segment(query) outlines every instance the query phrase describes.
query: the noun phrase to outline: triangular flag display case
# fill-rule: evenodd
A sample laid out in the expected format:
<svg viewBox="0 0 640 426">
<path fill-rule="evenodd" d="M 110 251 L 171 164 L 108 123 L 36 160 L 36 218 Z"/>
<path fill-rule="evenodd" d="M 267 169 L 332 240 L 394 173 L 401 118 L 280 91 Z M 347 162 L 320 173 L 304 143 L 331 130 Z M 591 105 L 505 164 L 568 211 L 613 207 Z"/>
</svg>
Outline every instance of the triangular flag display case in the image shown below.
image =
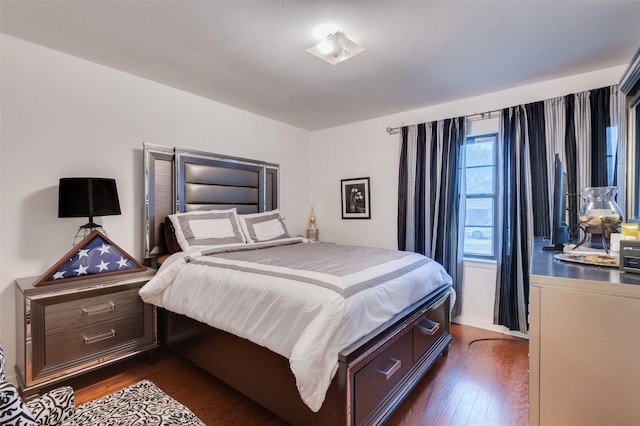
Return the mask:
<svg viewBox="0 0 640 426">
<path fill-rule="evenodd" d="M 33 285 L 42 286 L 90 278 L 94 276 L 104 276 L 142 271 L 147 269 L 143 265 L 132 257 L 97 230 L 94 230 L 38 279 Z"/>
</svg>

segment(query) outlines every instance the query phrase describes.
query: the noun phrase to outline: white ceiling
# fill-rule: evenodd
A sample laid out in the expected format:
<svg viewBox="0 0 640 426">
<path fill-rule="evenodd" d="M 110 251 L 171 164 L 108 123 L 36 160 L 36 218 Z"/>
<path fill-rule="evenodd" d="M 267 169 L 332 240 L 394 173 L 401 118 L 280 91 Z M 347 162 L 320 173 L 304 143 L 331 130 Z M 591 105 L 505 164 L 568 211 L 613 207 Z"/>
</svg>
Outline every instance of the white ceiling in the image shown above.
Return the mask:
<svg viewBox="0 0 640 426">
<path fill-rule="evenodd" d="M 193 93 L 311 131 L 401 112 L 536 82 L 627 64 L 640 44 L 640 1 L 190 1 L 0 1 L 0 29 L 3 33 Z M 333 67 L 304 51 L 336 28 L 368 50 L 354 58 Z"/>
</svg>

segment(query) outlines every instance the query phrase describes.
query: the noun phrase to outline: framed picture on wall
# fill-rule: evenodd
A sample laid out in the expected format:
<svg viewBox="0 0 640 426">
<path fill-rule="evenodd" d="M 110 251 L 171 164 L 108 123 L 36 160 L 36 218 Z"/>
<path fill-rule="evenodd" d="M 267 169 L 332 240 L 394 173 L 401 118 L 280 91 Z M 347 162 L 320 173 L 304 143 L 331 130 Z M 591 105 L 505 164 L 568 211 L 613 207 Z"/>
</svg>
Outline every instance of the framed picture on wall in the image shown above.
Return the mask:
<svg viewBox="0 0 640 426">
<path fill-rule="evenodd" d="M 370 194 L 369 177 L 362 178 L 346 179 L 341 180 L 341 189 L 342 219 L 371 219 L 370 202 Z"/>
</svg>

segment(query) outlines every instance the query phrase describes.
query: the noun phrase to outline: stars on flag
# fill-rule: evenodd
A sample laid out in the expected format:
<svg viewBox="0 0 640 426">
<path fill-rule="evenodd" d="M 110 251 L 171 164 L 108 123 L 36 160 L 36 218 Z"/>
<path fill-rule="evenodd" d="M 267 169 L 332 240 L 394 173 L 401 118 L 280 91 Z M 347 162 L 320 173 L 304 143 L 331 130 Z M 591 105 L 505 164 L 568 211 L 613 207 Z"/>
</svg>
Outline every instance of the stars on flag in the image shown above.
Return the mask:
<svg viewBox="0 0 640 426">
<path fill-rule="evenodd" d="M 128 266 L 128 262 L 125 258 L 121 257 L 119 261 L 117 262 L 119 266 L 119 268 L 126 268 Z"/>
<path fill-rule="evenodd" d="M 67 261 L 60 266 L 46 281 L 49 281 L 79 277 L 85 275 L 91 275 L 109 272 L 125 271 L 138 268 L 137 264 L 122 253 L 115 247 L 104 240 L 101 234 L 97 233 L 94 237 L 83 246 Z"/>
<path fill-rule="evenodd" d="M 77 269 L 73 269 L 77 276 L 83 275 L 88 273 L 87 272 L 88 266 L 80 265 L 79 264 Z"/>
<path fill-rule="evenodd" d="M 106 262 L 103 260 L 97 267 L 99 268 L 99 272 L 104 272 L 102 271 L 108 270 L 108 266 L 110 262 Z"/>
<path fill-rule="evenodd" d="M 110 246 L 106 244 L 101 244 L 103 245 L 99 248 L 97 249 L 99 250 L 101 254 L 109 253 Z"/>
</svg>

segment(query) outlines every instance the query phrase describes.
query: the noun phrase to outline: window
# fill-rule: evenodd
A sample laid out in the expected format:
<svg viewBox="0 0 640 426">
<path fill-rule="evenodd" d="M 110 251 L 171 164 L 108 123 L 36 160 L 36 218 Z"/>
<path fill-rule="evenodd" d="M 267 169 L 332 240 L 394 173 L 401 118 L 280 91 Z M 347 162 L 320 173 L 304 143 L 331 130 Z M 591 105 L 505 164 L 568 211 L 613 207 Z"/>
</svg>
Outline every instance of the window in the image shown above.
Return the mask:
<svg viewBox="0 0 640 426">
<path fill-rule="evenodd" d="M 498 133 L 468 136 L 465 147 L 465 160 L 464 171 L 466 191 L 466 205 L 464 239 L 464 257 L 473 257 L 495 259 L 496 255 L 497 206 L 498 196 L 497 162 L 498 156 Z"/>
</svg>

